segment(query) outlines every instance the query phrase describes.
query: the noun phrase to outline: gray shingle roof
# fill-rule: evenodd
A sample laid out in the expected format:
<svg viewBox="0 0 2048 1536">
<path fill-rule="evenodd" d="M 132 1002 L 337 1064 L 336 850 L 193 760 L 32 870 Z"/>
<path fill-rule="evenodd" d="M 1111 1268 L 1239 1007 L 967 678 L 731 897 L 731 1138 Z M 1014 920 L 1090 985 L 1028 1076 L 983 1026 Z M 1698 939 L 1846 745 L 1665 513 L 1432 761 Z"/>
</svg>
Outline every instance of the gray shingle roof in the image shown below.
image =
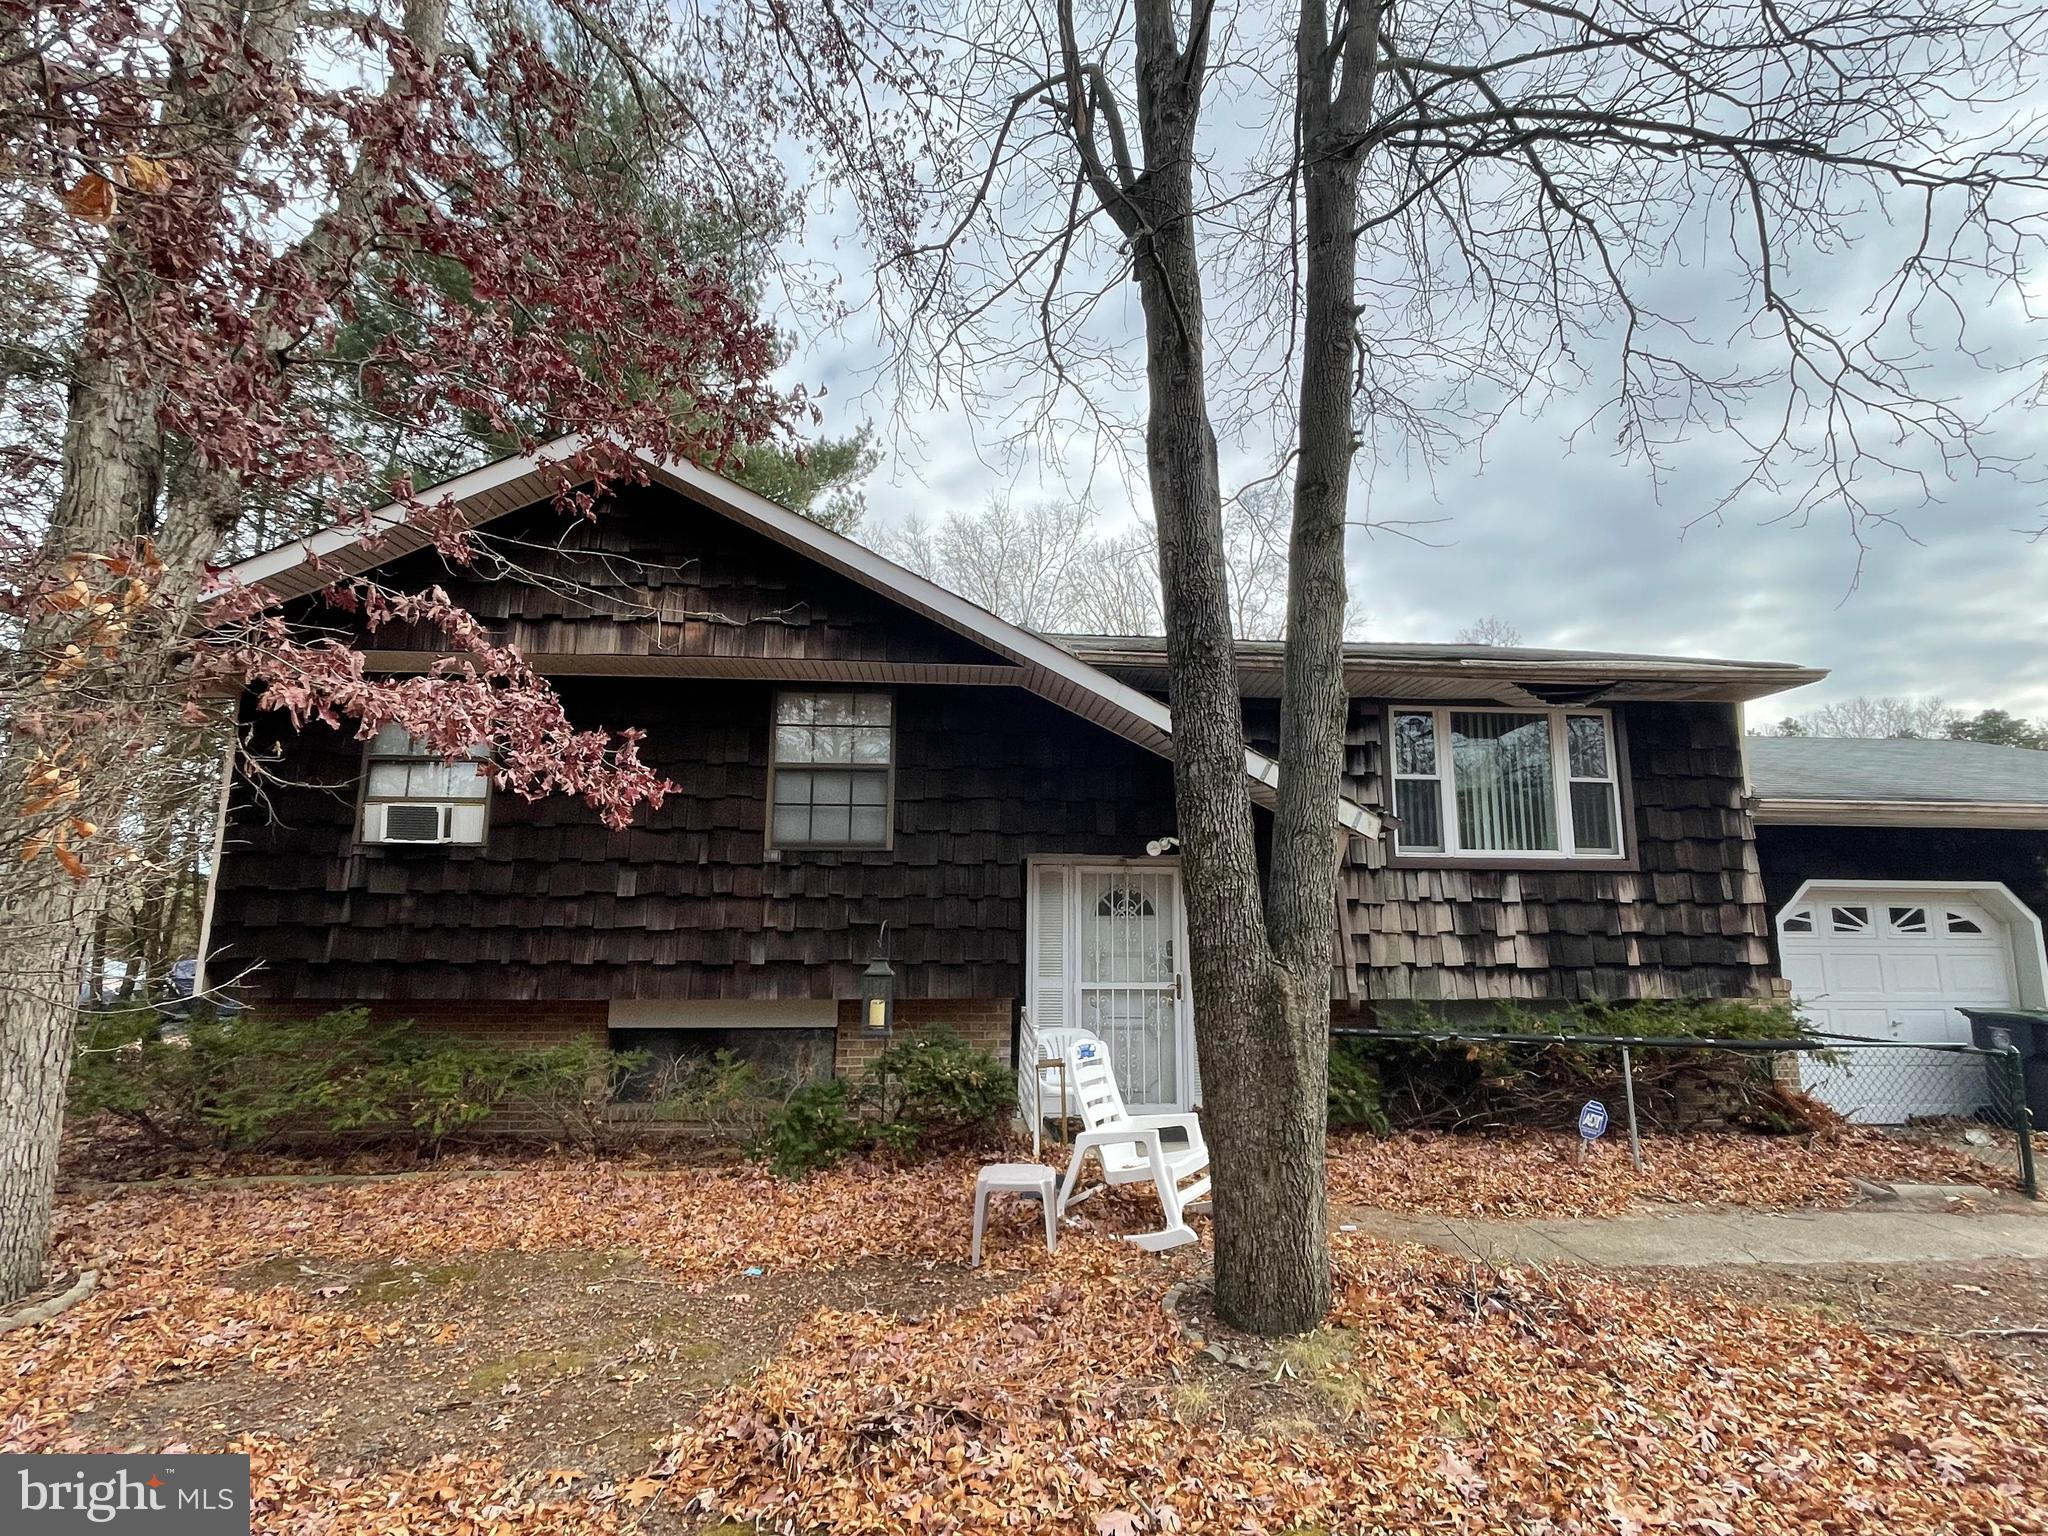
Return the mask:
<svg viewBox="0 0 2048 1536">
<path fill-rule="evenodd" d="M 2038 804 L 2048 808 L 2048 752 L 1962 741 L 1837 738 L 1755 737 L 1748 742 L 1751 784 L 1759 800 L 1833 801 L 1842 803 L 1911 802 Z"/>
</svg>

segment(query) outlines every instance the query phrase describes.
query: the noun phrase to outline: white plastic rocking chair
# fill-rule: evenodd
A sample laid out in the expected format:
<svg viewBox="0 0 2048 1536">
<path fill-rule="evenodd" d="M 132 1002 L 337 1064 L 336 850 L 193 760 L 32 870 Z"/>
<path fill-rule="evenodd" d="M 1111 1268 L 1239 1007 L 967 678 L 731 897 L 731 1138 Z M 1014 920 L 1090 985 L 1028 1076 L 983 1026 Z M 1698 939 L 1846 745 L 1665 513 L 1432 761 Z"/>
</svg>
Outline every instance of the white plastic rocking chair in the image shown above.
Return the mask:
<svg viewBox="0 0 2048 1536">
<path fill-rule="evenodd" d="M 1196 1235 L 1185 1223 L 1185 1208 L 1210 1192 L 1209 1155 L 1197 1116 L 1191 1113 L 1132 1116 L 1126 1109 L 1104 1044 L 1092 1037 L 1071 1042 L 1065 1053 L 1079 1115 L 1086 1129 L 1075 1138 L 1057 1209 L 1062 1217 L 1072 1199 L 1080 1171 L 1092 1152 L 1100 1164 L 1106 1186 L 1153 1183 L 1163 1208 L 1164 1226 L 1158 1231 L 1125 1235 L 1128 1241 L 1153 1252 L 1196 1241 Z M 1168 1148 L 1162 1133 L 1178 1129 L 1186 1135 L 1187 1146 Z"/>
</svg>

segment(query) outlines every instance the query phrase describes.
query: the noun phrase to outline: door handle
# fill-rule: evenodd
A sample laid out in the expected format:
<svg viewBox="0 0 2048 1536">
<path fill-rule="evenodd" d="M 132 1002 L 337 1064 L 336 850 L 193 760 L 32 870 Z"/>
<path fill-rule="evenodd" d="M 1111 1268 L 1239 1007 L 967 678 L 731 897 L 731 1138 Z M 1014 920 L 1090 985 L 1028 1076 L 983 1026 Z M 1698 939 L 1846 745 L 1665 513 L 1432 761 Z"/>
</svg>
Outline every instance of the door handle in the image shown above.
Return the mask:
<svg viewBox="0 0 2048 1536">
<path fill-rule="evenodd" d="M 1183 982 L 1182 973 L 1175 971 L 1173 979 L 1173 997 L 1177 1001 L 1183 997 Z"/>
</svg>

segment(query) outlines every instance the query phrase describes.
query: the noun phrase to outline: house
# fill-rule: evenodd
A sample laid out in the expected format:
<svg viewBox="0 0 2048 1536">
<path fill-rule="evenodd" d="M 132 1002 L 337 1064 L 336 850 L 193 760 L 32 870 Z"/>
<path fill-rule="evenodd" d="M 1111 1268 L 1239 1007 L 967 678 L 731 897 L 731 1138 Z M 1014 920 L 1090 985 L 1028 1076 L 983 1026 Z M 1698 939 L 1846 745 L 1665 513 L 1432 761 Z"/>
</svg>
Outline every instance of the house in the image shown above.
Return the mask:
<svg viewBox="0 0 2048 1536">
<path fill-rule="evenodd" d="M 488 466 L 443 487 L 487 551 L 475 568 L 448 568 L 424 535 L 387 512 L 374 546 L 339 528 L 242 563 L 236 574 L 279 595 L 304 622 L 348 626 L 317 594 L 337 570 L 380 569 L 401 588 L 439 583 L 553 680 L 577 724 L 644 728 L 644 755 L 681 788 L 616 832 L 576 801 L 500 795 L 470 766 L 419 758 L 392 732 L 371 741 L 244 712 L 270 781 L 231 787 L 204 943 L 207 980 L 269 1007 L 307 1013 L 357 1003 L 436 1027 L 533 1042 L 585 1036 L 680 1053 L 716 1046 L 851 1071 L 874 1046 L 857 1027 L 860 971 L 886 945 L 905 1028 L 939 1020 L 1007 1055 L 1025 1010 L 1036 1024 L 1089 1023 L 1112 1042 L 1129 1101 L 1147 1108 L 1185 1108 L 1196 1092 L 1170 767 L 1173 730 L 1158 639 L 1032 635 L 722 478 L 691 466 L 648 464 L 648 484 L 618 487 L 595 522 L 566 518 L 548 504 L 544 462 L 528 457 Z M 1331 828 L 1343 859 L 1332 1008 L 1348 1016 L 1598 997 L 1765 994 L 1774 972 L 1766 897 L 1744 784 L 1742 704 L 1823 676 L 1793 665 L 1585 652 L 1365 644 L 1346 649 L 1350 713 L 1344 795 Z M 1254 802 L 1276 783 L 1278 647 L 1248 642 L 1239 653 Z M 417 671 L 438 654 L 434 635 L 388 628 L 362 640 L 373 671 Z"/>
<path fill-rule="evenodd" d="M 1888 1039 L 1968 1042 L 1971 1032 L 1960 1006 L 2048 1007 L 2048 955 L 2043 952 L 2043 923 L 2048 920 L 2048 753 L 1968 741 L 1763 737 L 1749 741 L 1757 841 L 1778 964 L 1812 1024 L 1833 1033 Z M 1864 1118 L 1891 1120 L 1957 1110 L 1938 1071 L 1881 1072 L 1874 1060 L 1862 1083 L 1830 1082 L 1828 1097 Z"/>
</svg>

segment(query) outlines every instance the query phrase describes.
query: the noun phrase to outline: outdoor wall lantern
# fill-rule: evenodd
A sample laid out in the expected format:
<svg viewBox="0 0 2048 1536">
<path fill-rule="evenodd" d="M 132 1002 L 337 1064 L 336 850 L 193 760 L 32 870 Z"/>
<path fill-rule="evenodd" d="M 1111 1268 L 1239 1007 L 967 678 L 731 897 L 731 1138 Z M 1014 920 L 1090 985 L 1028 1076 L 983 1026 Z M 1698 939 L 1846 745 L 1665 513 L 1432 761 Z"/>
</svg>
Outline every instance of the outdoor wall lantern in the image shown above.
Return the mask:
<svg viewBox="0 0 2048 1536">
<path fill-rule="evenodd" d="M 886 939 L 887 924 L 883 923 L 875 956 L 863 972 L 860 985 L 861 1033 L 866 1036 L 887 1038 L 893 1030 L 895 975 L 887 960 Z"/>
</svg>

